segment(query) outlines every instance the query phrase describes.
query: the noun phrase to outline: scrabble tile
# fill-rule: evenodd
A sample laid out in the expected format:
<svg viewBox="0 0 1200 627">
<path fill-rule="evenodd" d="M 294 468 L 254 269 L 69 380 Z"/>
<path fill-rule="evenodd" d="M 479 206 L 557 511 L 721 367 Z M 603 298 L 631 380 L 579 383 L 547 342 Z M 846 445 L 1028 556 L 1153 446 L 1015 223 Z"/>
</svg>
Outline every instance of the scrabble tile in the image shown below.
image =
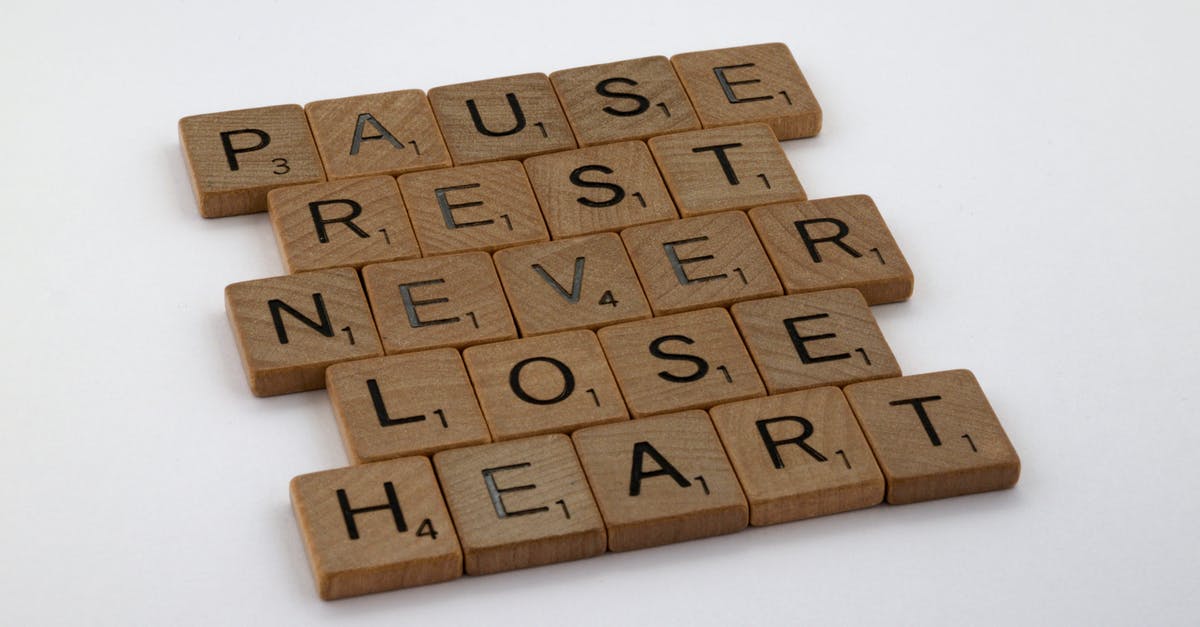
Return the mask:
<svg viewBox="0 0 1200 627">
<path fill-rule="evenodd" d="M 707 408 L 724 402 L 765 395 L 763 385 L 729 315 L 724 309 L 714 308 L 610 326 L 599 330 L 598 337 L 632 415 L 637 418 L 689 409 Z"/>
<path fill-rule="evenodd" d="M 596 556 L 604 552 L 606 544 L 604 525 L 568 435 L 552 434 L 479 446 L 443 451 L 434 456 L 434 463 L 464 551 L 466 573 L 480 575 Z"/>
<path fill-rule="evenodd" d="M 868 195 L 855 195 L 802 202 L 785 203 L 753 208 L 748 214 L 787 292 L 794 293 L 852 287 L 858 289 L 871 305 L 905 300 L 913 293 L 913 274 L 874 202 Z"/>
<path fill-rule="evenodd" d="M 518 326 L 523 336 L 580 328 L 596 328 L 604 325 L 651 317 L 651 311 L 619 236 L 611 232 L 578 238 L 541 243 L 496 251 L 494 260 Z"/>
<path fill-rule="evenodd" d="M 607 231 L 618 231 L 626 227 L 678 218 L 674 203 L 662 180 L 653 158 L 643 142 L 623 142 L 534 157 L 526 160 L 524 164 L 551 234 L 556 239 Z"/>
<path fill-rule="evenodd" d="M 840 389 L 832 386 L 747 400 L 718 406 L 710 410 L 711 418 L 743 487 L 750 507 L 750 523 L 757 527 L 869 507 L 883 502 L 885 486 L 884 478 L 852 412 Z"/>
<path fill-rule="evenodd" d="M 721 306 L 746 299 L 783 294 L 782 288 L 746 214 L 739 212 L 728 212 L 668 222 L 634 227 L 622 231 L 621 235 L 654 314 L 660 315 L 713 306 Z"/>
<path fill-rule="evenodd" d="M 814 136 L 820 131 L 822 120 L 821 109 L 789 49 L 781 42 L 756 45 L 679 54 L 672 57 L 672 62 L 705 128 L 725 126 L 751 122 L 763 122 L 769 124 L 781 140 Z"/>
<path fill-rule="evenodd" d="M 273 189 L 268 195 L 269 214 L 286 268 L 292 273 L 338 267 L 359 267 L 371 263 L 419 257 L 420 252 L 395 180 L 387 176 L 362 178 Z"/>
<path fill-rule="evenodd" d="M 823 386 L 841 386 L 865 380 L 901 376 L 901 371 L 866 302 L 856 289 L 842 289 L 741 302 L 732 306 L 731 311 L 770 394 Z"/>
<path fill-rule="evenodd" d="M 684 217 L 792 200 L 805 200 L 806 195 L 786 155 L 770 129 L 762 124 L 745 125 L 680 133 L 652 138 L 647 142 L 679 211 Z"/>
<path fill-rule="evenodd" d="M 274 106 L 184 117 L 179 122 L 180 139 L 201 215 L 207 219 L 267 211 L 267 191 L 281 186 L 325 181 L 325 174 L 302 108 L 298 105 Z"/>
<path fill-rule="evenodd" d="M 461 348 L 475 344 L 516 338 L 516 329 L 490 256 L 485 253 L 478 252 L 369 265 L 362 270 L 363 280 L 385 351 L 392 354 L 442 347 Z"/>
<path fill-rule="evenodd" d="M 344 268 L 234 283 L 225 288 L 226 308 L 251 390 L 257 396 L 268 396 L 323 388 L 325 384 L 325 368 L 337 362 L 383 355 L 380 340 L 356 271 Z"/>
<path fill-rule="evenodd" d="M 410 457 L 302 475 L 292 479 L 290 489 L 292 503 L 321 598 L 328 600 L 451 580 L 461 576 L 463 557 L 456 533 L 444 503 L 430 461 L 424 457 Z"/>
<path fill-rule="evenodd" d="M 748 511 L 746 499 L 710 421 L 702 410 L 589 428 L 576 431 L 572 437 L 607 529 L 609 549 L 616 552 L 650 547 L 739 531 L 748 525 Z"/>
<path fill-rule="evenodd" d="M 551 84 L 546 74 L 534 73 L 432 88 L 429 92 L 429 99 L 455 164 L 459 165 L 489 161 L 520 158 L 578 147 Z"/>
<path fill-rule="evenodd" d="M 846 387 L 845 392 L 881 467 L 887 482 L 887 501 L 893 505 L 1009 488 L 1016 484 L 1020 471 L 1019 458 L 974 375 L 969 370 L 953 370 L 856 384 Z"/>
<path fill-rule="evenodd" d="M 329 179 L 376 175 L 397 175 L 408 172 L 452 166 L 452 162 L 424 92 L 414 89 L 310 102 L 304 108 Z"/>
<path fill-rule="evenodd" d="M 658 135 L 701 128 L 700 123 L 670 61 L 661 55 L 557 71 L 550 74 L 550 79 L 558 95 L 574 133 L 581 147 L 632 139 L 643 139 Z"/>
<path fill-rule="evenodd" d="M 363 463 L 411 455 L 428 455 L 441 450 L 490 442 L 491 438 L 462 359 L 455 349 L 443 348 L 336 364 L 327 369 L 326 378 L 330 401 L 349 456 L 353 463 Z"/>
<path fill-rule="evenodd" d="M 423 255 L 427 256 L 479 250 L 490 251 L 509 246 L 550 240 L 536 199 L 520 162 L 509 161 L 414 173 L 398 177 L 398 183 Z"/>
</svg>

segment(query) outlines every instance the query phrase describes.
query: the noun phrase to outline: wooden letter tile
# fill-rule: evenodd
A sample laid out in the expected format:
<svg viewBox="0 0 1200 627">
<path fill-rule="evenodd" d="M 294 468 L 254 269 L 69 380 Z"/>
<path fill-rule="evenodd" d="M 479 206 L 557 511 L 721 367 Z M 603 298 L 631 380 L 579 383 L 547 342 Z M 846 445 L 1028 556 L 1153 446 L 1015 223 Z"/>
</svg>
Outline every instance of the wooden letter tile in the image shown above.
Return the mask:
<svg viewBox="0 0 1200 627">
<path fill-rule="evenodd" d="M 325 174 L 302 108 L 298 105 L 275 106 L 185 117 L 179 121 L 179 134 L 201 215 L 208 218 L 222 217 L 267 211 L 267 191 L 281 186 L 325 181 Z"/>
<path fill-rule="evenodd" d="M 443 451 L 435 455 L 434 463 L 463 548 L 466 573 L 480 575 L 595 556 L 604 552 L 606 544 L 604 525 L 568 435 L 553 434 L 473 447 Z"/>
<path fill-rule="evenodd" d="M 969 370 L 953 370 L 856 384 L 846 387 L 845 393 L 879 462 L 887 482 L 887 501 L 893 505 L 1009 488 L 1017 483 L 1021 462 L 974 375 Z"/>
<path fill-rule="evenodd" d="M 480 250 L 490 251 L 509 246 L 549 240 L 549 236 L 535 197 L 521 163 L 510 161 L 414 173 L 399 177 L 398 183 L 424 256 Z"/>
<path fill-rule="evenodd" d="M 913 293 L 913 274 L 874 202 L 868 195 L 856 195 L 757 207 L 750 210 L 749 215 L 787 292 L 795 293 L 852 287 L 858 289 L 871 305 L 905 300 Z"/>
<path fill-rule="evenodd" d="M 570 329 L 589 328 L 651 317 L 651 311 L 619 236 L 611 232 L 579 238 L 540 243 L 495 252 L 494 260 L 522 336 L 529 336 Z"/>
<path fill-rule="evenodd" d="M 783 294 L 782 287 L 746 215 L 740 211 L 717 214 L 628 228 L 621 235 L 653 311 L 658 315 L 727 304 L 748 299 Z"/>
<path fill-rule="evenodd" d="M 476 252 L 371 265 L 363 268 L 363 280 L 386 353 L 392 354 L 439 347 L 461 348 L 475 344 L 516 338 L 516 330 L 491 258 L 487 253 Z"/>
<path fill-rule="evenodd" d="M 748 512 L 746 499 L 709 418 L 702 410 L 589 428 L 576 432 L 572 437 L 606 526 L 610 550 L 616 552 L 649 547 L 740 531 L 748 525 Z"/>
<path fill-rule="evenodd" d="M 556 239 L 607 231 L 617 231 L 630 226 L 678 218 L 673 201 L 662 180 L 654 159 L 643 142 L 624 142 L 529 158 L 524 163 L 527 173 L 537 196 L 551 234 Z"/>
<path fill-rule="evenodd" d="M 785 153 L 769 127 L 761 124 L 746 125 L 687 132 L 652 138 L 648 143 L 681 215 L 685 217 L 734 209 L 746 209 L 758 205 L 794 200 L 805 200 L 805 193 Z"/>
<path fill-rule="evenodd" d="M 235 283 L 225 288 L 226 307 L 251 390 L 257 396 L 268 396 L 324 388 L 326 367 L 338 362 L 383 355 L 380 340 L 356 271 L 344 268 Z"/>
<path fill-rule="evenodd" d="M 715 407 L 709 413 L 749 501 L 751 525 L 762 526 L 868 507 L 882 503 L 885 487 L 884 478 L 852 412 L 840 389 L 832 386 L 742 401 Z"/>
<path fill-rule="evenodd" d="M 564 70 L 553 72 L 550 76 L 577 139 L 582 147 L 631 139 L 643 139 L 658 135 L 701 128 L 700 123 L 670 61 L 662 55 Z"/>
<path fill-rule="evenodd" d="M 403 173 L 434 168 L 449 167 L 452 163 L 424 91 L 415 89 L 311 102 L 304 107 L 329 179 L 375 175 L 398 175 Z"/>
<path fill-rule="evenodd" d="M 550 433 L 567 433 L 582 427 L 629 419 L 624 402 L 595 334 L 586 329 L 471 347 L 464 351 L 464 358 L 491 432 L 497 441 Z"/>
<path fill-rule="evenodd" d="M 791 52 L 783 43 L 771 43 L 757 45 L 679 54 L 671 59 L 705 128 L 733 125 L 750 122 L 764 122 L 770 125 L 780 139 L 792 139 L 814 136 L 820 131 L 822 120 L 821 110 Z"/>
<path fill-rule="evenodd" d="M 490 442 L 491 438 L 462 360 L 455 349 L 445 348 L 335 364 L 327 369 L 326 376 L 329 397 L 350 459 L 356 464 L 412 455 L 428 455 L 440 450 Z"/>
<path fill-rule="evenodd" d="M 729 315 L 724 309 L 714 308 L 633 322 L 602 328 L 598 336 L 630 410 L 636 418 L 688 409 L 707 408 L 723 402 L 765 395 L 763 385 Z"/>
<path fill-rule="evenodd" d="M 901 376 L 901 371 L 866 302 L 857 290 L 841 289 L 742 302 L 732 306 L 731 311 L 770 394 L 830 385 L 839 386 L 872 379 Z"/>
<path fill-rule="evenodd" d="M 301 475 L 292 480 L 290 489 L 293 506 L 321 598 L 328 600 L 451 580 L 461 576 L 463 555 L 429 460 L 424 457 L 410 457 L 365 465 Z"/>
<path fill-rule="evenodd" d="M 577 146 L 557 97 L 546 74 L 535 73 L 439 87 L 429 90 L 429 98 L 455 165 L 507 159 L 514 159 L 573 148 Z"/>
<path fill-rule="evenodd" d="M 371 263 L 419 257 L 420 252 L 394 178 L 384 176 L 364 178 L 273 189 L 268 195 L 269 212 L 286 268 L 292 273 L 346 266 L 359 267 Z"/>
</svg>

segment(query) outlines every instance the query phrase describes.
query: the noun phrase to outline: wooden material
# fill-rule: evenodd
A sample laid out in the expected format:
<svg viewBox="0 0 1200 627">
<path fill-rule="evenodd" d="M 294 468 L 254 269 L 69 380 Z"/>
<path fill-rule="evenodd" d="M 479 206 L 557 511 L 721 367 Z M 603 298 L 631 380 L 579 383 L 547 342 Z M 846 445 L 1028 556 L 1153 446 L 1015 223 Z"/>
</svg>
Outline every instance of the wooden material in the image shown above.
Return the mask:
<svg viewBox="0 0 1200 627">
<path fill-rule="evenodd" d="M 606 544 L 604 525 L 568 435 L 554 434 L 441 452 L 434 456 L 435 466 L 464 551 L 466 573 L 479 575 L 595 556 L 604 552 Z"/>
<path fill-rule="evenodd" d="M 495 252 L 494 261 L 522 336 L 529 336 L 570 329 L 589 328 L 651 317 L 651 311 L 619 236 L 611 233 L 540 243 Z"/>
<path fill-rule="evenodd" d="M 874 202 L 868 195 L 856 195 L 757 207 L 749 211 L 750 218 L 787 292 L 794 293 L 851 287 L 858 289 L 871 305 L 901 301 L 910 297 L 913 290 L 913 274 Z"/>
<path fill-rule="evenodd" d="M 757 526 L 768 525 L 868 507 L 882 503 L 885 485 L 883 476 L 851 410 L 840 390 L 834 386 L 741 401 L 714 407 L 709 413 L 745 492 L 750 508 L 750 524 Z"/>
<path fill-rule="evenodd" d="M 769 128 L 761 123 L 731 127 L 694 131 L 652 138 L 647 142 L 681 215 L 685 217 L 793 200 L 805 200 L 806 195 L 786 155 Z"/>
<path fill-rule="evenodd" d="M 461 348 L 475 344 L 516 338 L 516 329 L 490 256 L 481 252 L 476 252 L 371 265 L 363 268 L 363 280 L 386 353 L 391 354 L 441 347 Z"/>
<path fill-rule="evenodd" d="M 969 370 L 954 370 L 850 385 L 845 392 L 887 480 L 887 501 L 893 505 L 1008 488 L 1016 484 L 1020 471 L 1020 460 L 974 375 Z"/>
<path fill-rule="evenodd" d="M 713 306 L 721 306 L 748 299 L 783 294 L 782 287 L 746 215 L 740 212 L 729 212 L 719 214 L 628 228 L 621 235 L 654 313 L 660 315 Z"/>
<path fill-rule="evenodd" d="M 463 355 L 491 433 L 497 441 L 550 433 L 567 433 L 582 427 L 629 419 L 624 402 L 601 348 L 593 332 L 578 330 L 467 348 Z"/>
<path fill-rule="evenodd" d="M 252 392 L 257 396 L 268 396 L 324 388 L 326 367 L 338 362 L 383 355 L 380 340 L 356 271 L 352 269 L 335 269 L 235 283 L 225 288 L 226 308 Z"/>
<path fill-rule="evenodd" d="M 184 117 L 179 122 L 180 139 L 201 215 L 207 219 L 267 211 L 267 192 L 276 187 L 325 181 L 325 174 L 302 108 L 298 105 L 274 106 Z"/>
<path fill-rule="evenodd" d="M 901 371 L 866 302 L 857 290 L 841 289 L 743 302 L 732 305 L 731 311 L 770 394 L 830 385 L 839 386 L 866 380 L 901 376 Z"/>
<path fill-rule="evenodd" d="M 550 79 L 581 147 L 632 139 L 643 139 L 658 135 L 702 128 L 669 60 L 661 55 L 558 71 L 550 74 Z"/>
<path fill-rule="evenodd" d="M 348 455 L 353 463 L 362 463 L 412 455 L 428 455 L 441 450 L 490 442 L 491 438 L 462 360 L 455 349 L 444 348 L 337 364 L 327 369 L 326 378 L 329 396 Z"/>
<path fill-rule="evenodd" d="M 363 178 L 273 189 L 268 195 L 269 214 L 287 270 L 292 273 L 338 267 L 360 267 L 366 264 L 419 257 L 420 252 L 395 180 L 387 176 Z"/>
<path fill-rule="evenodd" d="M 685 413 L 588 428 L 576 432 L 572 437 L 606 525 L 609 549 L 615 552 L 644 548 L 734 532 L 746 528 L 748 521 L 747 502 L 708 416 L 699 410 Z"/>
<path fill-rule="evenodd" d="M 426 256 L 478 250 L 488 251 L 521 244 L 550 240 L 536 199 L 520 162 L 510 161 L 407 174 L 397 179 L 422 252 Z"/>
<path fill-rule="evenodd" d="M 529 158 L 524 164 L 552 236 L 557 239 L 607 231 L 617 231 L 630 226 L 678 218 L 673 201 L 662 180 L 653 158 L 643 142 L 623 142 Z"/>
<path fill-rule="evenodd" d="M 674 55 L 671 60 L 705 128 L 733 125 L 750 122 L 763 122 L 769 124 L 781 140 L 814 136 L 820 131 L 822 122 L 821 109 L 789 49 L 782 43 L 763 44 Z"/>
<path fill-rule="evenodd" d="M 321 598 L 328 600 L 451 580 L 461 576 L 463 557 L 455 531 L 438 487 L 438 482 L 426 457 L 410 457 L 365 465 L 295 476 L 291 483 L 291 499 Z"/>
<path fill-rule="evenodd" d="M 546 74 L 534 73 L 432 88 L 429 92 L 429 99 L 455 165 L 519 158 L 574 148 L 576 143 L 552 86 Z"/>
<path fill-rule="evenodd" d="M 311 102 L 304 107 L 328 177 L 332 179 L 376 175 L 394 175 L 426 169 L 449 167 L 452 163 L 424 91 L 414 89 Z"/>
<path fill-rule="evenodd" d="M 729 315 L 724 309 L 714 308 L 639 321 L 602 328 L 598 336 L 632 415 L 637 418 L 689 409 L 708 408 L 724 402 L 765 395 L 763 385 Z"/>
</svg>

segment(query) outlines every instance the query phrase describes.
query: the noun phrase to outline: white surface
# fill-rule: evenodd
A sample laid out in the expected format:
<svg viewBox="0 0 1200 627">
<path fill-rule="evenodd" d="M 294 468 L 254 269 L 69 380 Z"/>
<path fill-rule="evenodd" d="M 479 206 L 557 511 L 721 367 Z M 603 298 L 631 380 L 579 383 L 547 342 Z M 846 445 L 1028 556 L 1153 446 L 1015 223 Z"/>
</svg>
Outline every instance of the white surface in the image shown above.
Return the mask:
<svg viewBox="0 0 1200 627">
<path fill-rule="evenodd" d="M 897 623 L 1183 624 L 1200 611 L 1197 393 L 1200 127 L 1197 3 L 1024 3 L 985 8 L 962 2 L 799 5 L 738 1 L 667 10 L 648 2 L 520 5 L 281 3 L 10 4 L 0 20 L 0 253 L 4 271 L 0 327 L 5 411 L 0 446 L 0 624 L 549 624 Z M 643 56 L 781 40 L 795 53 L 827 115 L 822 135 L 785 145 L 811 197 L 867 192 L 875 197 L 918 277 L 913 300 L 875 311 L 906 373 L 965 367 L 975 370 L 1023 460 L 1023 477 L 1015 490 L 900 507 L 882 507 L 679 545 L 325 604 L 317 599 L 286 496 L 291 476 L 347 464 L 324 392 L 256 400 L 247 390 L 223 312 L 222 288 L 231 282 L 283 273 L 266 215 L 207 221 L 197 215 L 174 128 L 183 115 L 449 83 Z"/>
</svg>

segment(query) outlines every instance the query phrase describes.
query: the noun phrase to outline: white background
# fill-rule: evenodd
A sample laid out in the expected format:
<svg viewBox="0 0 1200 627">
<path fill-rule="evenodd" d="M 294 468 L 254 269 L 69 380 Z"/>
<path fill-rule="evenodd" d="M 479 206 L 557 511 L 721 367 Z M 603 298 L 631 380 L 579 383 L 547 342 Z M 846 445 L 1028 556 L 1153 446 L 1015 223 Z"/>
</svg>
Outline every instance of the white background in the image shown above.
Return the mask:
<svg viewBox="0 0 1200 627">
<path fill-rule="evenodd" d="M 1200 611 L 1197 391 L 1200 114 L 1200 8 L 1196 3 L 1020 2 L 987 7 L 965 2 L 773 4 L 739 0 L 668 8 L 646 1 L 526 4 L 277 2 L 11 3 L 0 18 L 0 373 L 0 620 L 1 624 L 596 624 L 861 624 L 1194 624 Z M 873 194 L 917 275 L 913 300 L 874 311 L 906 373 L 966 367 L 976 372 L 1024 462 L 1021 483 L 1010 491 L 851 513 L 654 549 L 329 603 L 317 599 L 286 494 L 291 476 L 347 464 L 324 391 L 257 400 L 247 389 L 222 306 L 225 284 L 284 272 L 265 214 L 206 221 L 196 211 L 174 129 L 183 115 L 444 84 L 653 55 L 780 40 L 791 47 L 826 113 L 822 135 L 785 144 L 810 197 Z"/>
</svg>

